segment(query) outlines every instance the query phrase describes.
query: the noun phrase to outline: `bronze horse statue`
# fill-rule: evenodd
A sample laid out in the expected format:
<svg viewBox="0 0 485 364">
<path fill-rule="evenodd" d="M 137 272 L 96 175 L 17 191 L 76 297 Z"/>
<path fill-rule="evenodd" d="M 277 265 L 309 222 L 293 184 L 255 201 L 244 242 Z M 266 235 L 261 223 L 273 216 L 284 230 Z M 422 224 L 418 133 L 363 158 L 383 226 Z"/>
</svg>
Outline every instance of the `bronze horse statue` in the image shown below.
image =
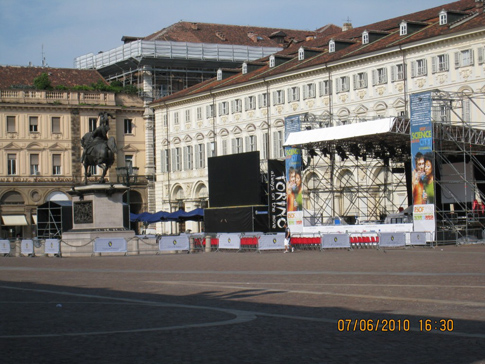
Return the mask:
<svg viewBox="0 0 485 364">
<path fill-rule="evenodd" d="M 81 140 L 81 144 L 84 150 L 81 159 L 81 163 L 84 165 L 85 175 L 84 181 L 87 186 L 87 180 L 91 175 L 89 167 L 94 166 L 99 166 L 103 171 L 98 183 L 104 183 L 106 182 L 105 178 L 108 170 L 113 165 L 117 151 L 117 147 L 114 137 L 108 137 L 107 134 L 109 130 L 109 117 L 114 117 L 105 111 L 99 114 L 100 121 L 98 126 L 94 131 L 86 133 Z"/>
</svg>

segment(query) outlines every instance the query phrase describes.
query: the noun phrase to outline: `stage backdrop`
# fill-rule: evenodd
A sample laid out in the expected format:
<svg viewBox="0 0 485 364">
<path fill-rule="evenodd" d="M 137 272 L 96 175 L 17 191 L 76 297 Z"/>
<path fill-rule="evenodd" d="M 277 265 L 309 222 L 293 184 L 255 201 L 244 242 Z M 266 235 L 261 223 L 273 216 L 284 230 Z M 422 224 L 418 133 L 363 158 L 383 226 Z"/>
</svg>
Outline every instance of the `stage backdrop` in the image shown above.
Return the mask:
<svg viewBox="0 0 485 364">
<path fill-rule="evenodd" d="M 244 207 L 212 208 L 204 209 L 204 220 L 205 232 L 212 233 L 235 232 L 268 232 L 269 228 L 267 222 L 267 206 L 260 205 L 262 206 L 248 206 Z"/>
<path fill-rule="evenodd" d="M 209 203 L 211 207 L 244 206 L 253 205 L 257 205 L 261 203 L 260 163 L 260 156 L 259 151 L 216 157 L 212 157 L 208 159 L 209 195 Z"/>
</svg>

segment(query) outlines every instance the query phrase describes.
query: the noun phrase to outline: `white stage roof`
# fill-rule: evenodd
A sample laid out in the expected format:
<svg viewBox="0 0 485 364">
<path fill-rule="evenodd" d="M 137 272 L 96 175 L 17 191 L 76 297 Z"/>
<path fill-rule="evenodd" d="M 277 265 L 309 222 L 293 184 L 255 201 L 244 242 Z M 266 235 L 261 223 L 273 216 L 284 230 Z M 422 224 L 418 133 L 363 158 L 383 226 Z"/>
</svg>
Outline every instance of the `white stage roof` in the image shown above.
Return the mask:
<svg viewBox="0 0 485 364">
<path fill-rule="evenodd" d="M 379 119 L 375 120 L 332 127 L 311 130 L 307 130 L 291 133 L 283 146 L 299 146 L 307 144 L 324 142 L 341 140 L 372 135 L 390 133 L 395 122 L 396 118 L 389 118 Z"/>
</svg>

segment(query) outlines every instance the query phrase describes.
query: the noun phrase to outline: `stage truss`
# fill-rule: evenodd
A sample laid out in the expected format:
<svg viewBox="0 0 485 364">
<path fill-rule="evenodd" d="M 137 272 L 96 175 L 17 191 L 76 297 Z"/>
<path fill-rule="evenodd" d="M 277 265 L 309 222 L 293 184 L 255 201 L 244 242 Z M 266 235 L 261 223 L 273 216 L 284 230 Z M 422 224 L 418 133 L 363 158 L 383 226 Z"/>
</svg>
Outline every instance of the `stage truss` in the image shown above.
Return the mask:
<svg viewBox="0 0 485 364">
<path fill-rule="evenodd" d="M 406 118 L 396 118 L 390 131 L 370 137 L 358 137 L 299 145 L 303 150 L 304 169 L 303 185 L 305 193 L 304 226 L 328 225 L 337 217 L 345 219 L 349 223 L 382 223 L 386 216 L 397 213 L 400 207 L 405 209 L 412 204 L 410 189 L 411 168 L 410 137 L 410 120 Z M 459 185 L 466 189 L 466 201 L 454 200 L 454 203 L 441 203 L 441 198 L 437 198 L 436 209 L 436 240 L 440 243 L 456 243 L 484 239 L 485 216 L 472 201 L 485 202 L 485 114 L 483 106 L 484 93 L 446 92 L 437 90 L 432 93 L 432 111 L 435 163 L 439 171 L 445 163 L 452 169 L 452 178 L 448 175 L 446 181 L 440 179 L 440 174 L 435 175 L 437 193 L 453 194 L 450 186 Z M 351 120 L 335 120 L 329 114 L 317 116 L 308 113 L 302 126 L 303 130 L 318 129 L 356 122 Z M 475 178 L 464 173 L 465 163 L 473 162 Z M 473 115 L 473 121 L 468 115 Z"/>
</svg>

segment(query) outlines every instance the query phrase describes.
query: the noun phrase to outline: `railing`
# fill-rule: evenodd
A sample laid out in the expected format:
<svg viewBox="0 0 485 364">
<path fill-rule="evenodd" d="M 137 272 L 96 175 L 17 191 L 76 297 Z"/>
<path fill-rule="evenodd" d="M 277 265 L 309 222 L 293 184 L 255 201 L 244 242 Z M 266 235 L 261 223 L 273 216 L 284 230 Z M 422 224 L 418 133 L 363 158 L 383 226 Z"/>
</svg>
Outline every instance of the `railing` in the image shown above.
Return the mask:
<svg viewBox="0 0 485 364">
<path fill-rule="evenodd" d="M 115 97 L 114 93 L 102 92 L 78 91 L 49 91 L 27 90 L 0 90 L 0 103 L 33 103 L 44 104 L 53 103 L 75 105 L 86 103 L 87 104 L 99 104 L 112 106 L 116 105 Z"/>
</svg>

